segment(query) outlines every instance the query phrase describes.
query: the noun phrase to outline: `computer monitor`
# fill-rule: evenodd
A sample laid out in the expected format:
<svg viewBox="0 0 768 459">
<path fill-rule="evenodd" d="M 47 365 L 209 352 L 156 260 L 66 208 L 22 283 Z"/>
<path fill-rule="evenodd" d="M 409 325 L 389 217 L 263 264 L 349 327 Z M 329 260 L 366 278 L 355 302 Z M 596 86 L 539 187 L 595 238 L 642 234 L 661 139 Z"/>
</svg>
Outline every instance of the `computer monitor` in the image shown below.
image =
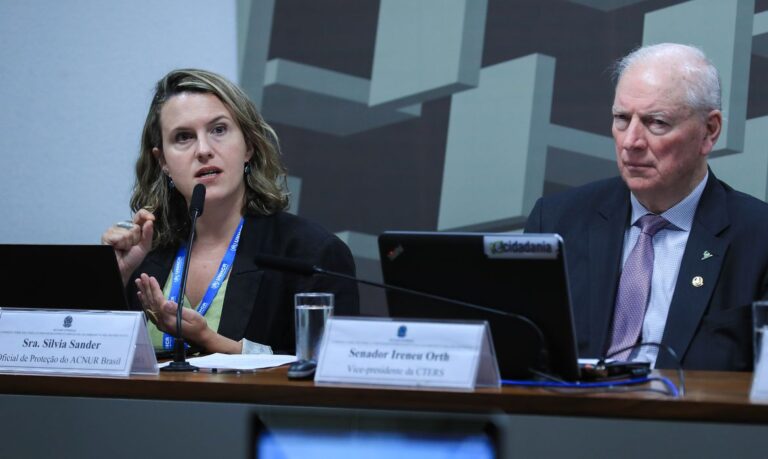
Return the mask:
<svg viewBox="0 0 768 459">
<path fill-rule="evenodd" d="M 489 459 L 505 457 L 500 432 L 503 427 L 496 417 L 485 415 L 440 414 L 403 411 L 314 409 L 274 409 L 268 413 L 256 414 L 252 419 L 249 457 L 264 459 L 304 459 L 310 457 L 326 458 L 347 457 L 367 457 L 407 459 L 412 458 Z"/>
<path fill-rule="evenodd" d="M 557 234 L 404 232 L 392 231 L 379 236 L 380 257 L 384 282 L 390 284 L 523 316 L 525 320 L 390 290 L 386 291 L 390 317 L 440 319 L 485 320 L 489 322 L 501 376 L 505 379 L 531 378 L 534 373 L 531 369 L 555 375 L 568 380 L 577 380 L 579 376 L 577 352 L 563 242 Z M 543 348 L 541 341 L 542 333 L 546 344 Z"/>
<path fill-rule="evenodd" d="M 0 307 L 103 310 L 127 310 L 128 306 L 114 250 L 111 246 L 101 245 L 56 245 L 0 244 L 0 289 L 3 293 L 0 299 Z"/>
</svg>

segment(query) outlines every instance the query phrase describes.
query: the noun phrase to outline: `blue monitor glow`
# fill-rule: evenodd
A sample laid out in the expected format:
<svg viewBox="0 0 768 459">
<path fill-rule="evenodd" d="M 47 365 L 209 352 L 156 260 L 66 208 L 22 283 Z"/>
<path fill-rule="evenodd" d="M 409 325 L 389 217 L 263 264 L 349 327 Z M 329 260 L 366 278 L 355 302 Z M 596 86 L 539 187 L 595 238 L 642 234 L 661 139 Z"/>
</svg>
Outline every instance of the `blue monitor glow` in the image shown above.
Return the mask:
<svg viewBox="0 0 768 459">
<path fill-rule="evenodd" d="M 260 437 L 257 448 L 257 457 L 267 459 L 305 459 L 309 457 L 359 457 L 389 459 L 395 458 L 400 459 L 490 459 L 496 457 L 495 448 L 492 441 L 488 436 L 481 433 L 437 435 L 415 435 L 407 433 L 385 432 L 362 432 L 358 431 L 334 432 L 309 431 L 297 429 L 269 431 Z"/>
</svg>

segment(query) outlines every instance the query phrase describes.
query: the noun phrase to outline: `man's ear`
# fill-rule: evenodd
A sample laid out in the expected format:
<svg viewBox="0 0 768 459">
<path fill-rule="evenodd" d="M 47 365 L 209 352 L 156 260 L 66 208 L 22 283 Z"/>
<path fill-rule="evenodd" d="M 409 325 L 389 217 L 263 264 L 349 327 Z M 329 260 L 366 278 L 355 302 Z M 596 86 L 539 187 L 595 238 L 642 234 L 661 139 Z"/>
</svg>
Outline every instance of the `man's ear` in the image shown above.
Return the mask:
<svg viewBox="0 0 768 459">
<path fill-rule="evenodd" d="M 705 155 L 712 151 L 717 141 L 722 130 L 722 125 L 723 119 L 721 110 L 711 110 L 707 116 L 706 121 L 704 139 L 702 154 Z"/>
</svg>

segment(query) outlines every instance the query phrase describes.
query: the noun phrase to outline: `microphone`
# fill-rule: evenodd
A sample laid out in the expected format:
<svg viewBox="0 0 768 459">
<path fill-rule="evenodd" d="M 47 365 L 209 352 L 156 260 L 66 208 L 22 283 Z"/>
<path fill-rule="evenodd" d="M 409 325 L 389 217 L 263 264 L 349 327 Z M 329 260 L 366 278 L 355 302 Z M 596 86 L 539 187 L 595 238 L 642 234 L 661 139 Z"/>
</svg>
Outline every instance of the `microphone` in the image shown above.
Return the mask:
<svg viewBox="0 0 768 459">
<path fill-rule="evenodd" d="M 190 201 L 189 212 L 190 217 L 193 223 L 192 226 L 192 231 L 194 231 L 194 223 L 197 217 L 200 217 L 203 213 L 204 203 L 205 199 L 206 191 L 205 185 L 201 184 L 197 184 L 194 188 Z"/>
<path fill-rule="evenodd" d="M 192 246 L 195 235 L 196 223 L 197 218 L 202 215 L 203 211 L 206 191 L 205 185 L 201 184 L 197 184 L 194 188 L 190 201 L 189 212 L 191 222 L 189 238 L 187 244 L 187 249 L 182 272 L 182 277 L 180 285 L 176 318 L 177 335 L 174 341 L 174 361 L 161 369 L 161 371 L 176 372 L 186 372 L 197 371 L 198 368 L 189 364 L 186 360 L 186 348 L 182 333 L 182 308 L 189 268 Z"/>
<path fill-rule="evenodd" d="M 359 283 L 415 296 L 443 302 L 470 309 L 507 317 L 524 323 L 535 332 L 541 344 L 541 351 L 539 358 L 541 368 L 549 370 L 549 356 L 548 347 L 544 333 L 536 323 L 523 315 L 462 301 L 408 288 L 361 279 L 354 276 L 338 272 L 330 271 L 302 260 L 263 254 L 257 254 L 254 259 L 257 265 L 264 268 L 302 275 L 311 275 L 316 274 L 345 279 Z"/>
<path fill-rule="evenodd" d="M 302 275 L 324 274 L 324 270 L 308 262 L 301 260 L 275 256 L 264 254 L 257 254 L 254 259 L 257 265 L 270 269 L 281 271 L 289 272 Z M 338 273 L 340 277 L 349 278 L 353 277 L 342 273 Z"/>
</svg>

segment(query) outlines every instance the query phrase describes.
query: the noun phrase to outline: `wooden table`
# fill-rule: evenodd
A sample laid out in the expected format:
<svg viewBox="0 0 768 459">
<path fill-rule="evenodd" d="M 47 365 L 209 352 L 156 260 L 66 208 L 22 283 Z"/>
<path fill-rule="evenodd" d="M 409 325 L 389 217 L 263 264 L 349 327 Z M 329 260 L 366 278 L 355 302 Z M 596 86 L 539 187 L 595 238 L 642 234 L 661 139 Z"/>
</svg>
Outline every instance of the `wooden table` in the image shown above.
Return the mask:
<svg viewBox="0 0 768 459">
<path fill-rule="evenodd" d="M 527 455 L 613 456 L 645 457 L 654 444 L 662 445 L 661 452 L 682 451 L 702 457 L 721 457 L 725 451 L 732 457 L 768 457 L 768 406 L 749 402 L 750 373 L 687 372 L 687 394 L 678 400 L 655 392 L 566 392 L 534 388 L 507 387 L 466 392 L 364 387 L 317 386 L 311 381 L 288 381 L 285 367 L 256 373 L 228 374 L 197 373 L 111 378 L 18 375 L 0 374 L 0 417 L 2 425 L 0 448 L 37 457 L 40 445 L 31 441 L 45 424 L 60 431 L 57 453 L 82 457 L 110 450 L 109 457 L 129 457 L 141 452 L 146 458 L 162 451 L 176 431 L 188 439 L 188 454 L 197 457 L 221 457 L 225 444 L 229 456 L 242 457 L 247 448 L 249 421 L 255 413 L 288 413 L 300 420 L 302 411 L 356 413 L 378 410 L 433 413 L 436 418 L 464 415 L 503 418 L 508 456 Z M 80 436 L 97 439 L 95 450 L 85 449 Z M 199 428 L 199 436 L 189 436 Z M 674 380 L 674 373 L 663 373 Z M 121 448 L 109 449 L 123 442 Z"/>
</svg>

